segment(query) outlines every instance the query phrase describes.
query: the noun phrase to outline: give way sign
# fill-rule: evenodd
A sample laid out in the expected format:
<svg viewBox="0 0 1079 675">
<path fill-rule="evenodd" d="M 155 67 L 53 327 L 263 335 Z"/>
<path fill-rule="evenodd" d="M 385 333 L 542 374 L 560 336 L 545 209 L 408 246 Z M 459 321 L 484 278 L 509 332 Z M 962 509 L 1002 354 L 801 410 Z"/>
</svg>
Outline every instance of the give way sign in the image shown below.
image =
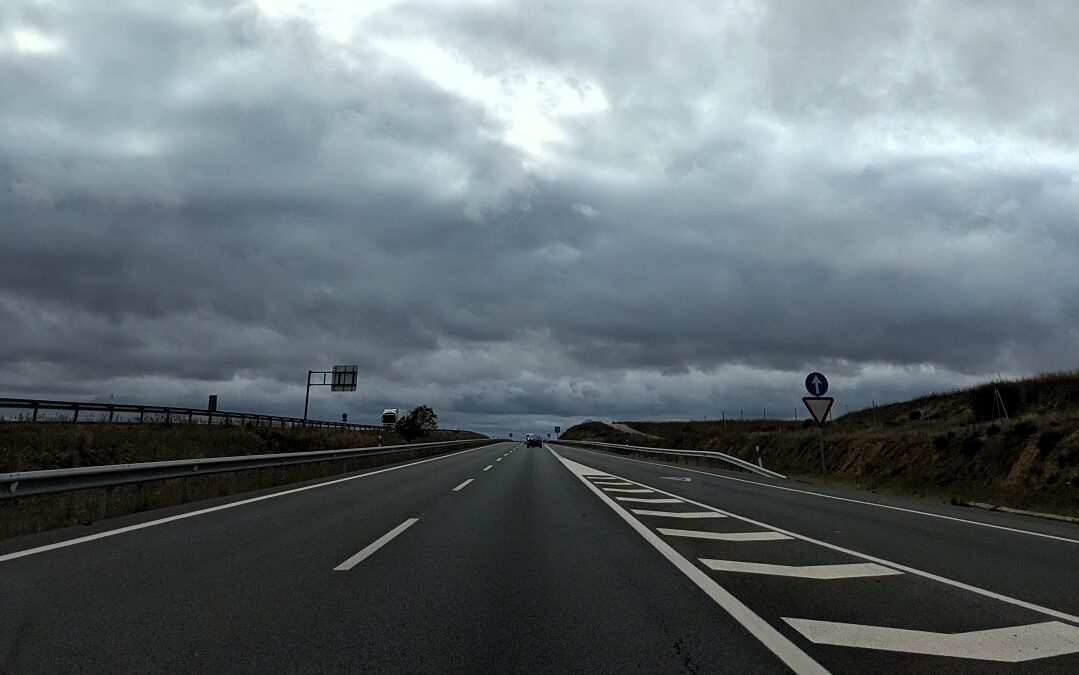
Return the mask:
<svg viewBox="0 0 1079 675">
<path fill-rule="evenodd" d="M 818 426 L 823 426 L 834 402 L 834 397 L 813 396 L 801 398 Z"/>
</svg>

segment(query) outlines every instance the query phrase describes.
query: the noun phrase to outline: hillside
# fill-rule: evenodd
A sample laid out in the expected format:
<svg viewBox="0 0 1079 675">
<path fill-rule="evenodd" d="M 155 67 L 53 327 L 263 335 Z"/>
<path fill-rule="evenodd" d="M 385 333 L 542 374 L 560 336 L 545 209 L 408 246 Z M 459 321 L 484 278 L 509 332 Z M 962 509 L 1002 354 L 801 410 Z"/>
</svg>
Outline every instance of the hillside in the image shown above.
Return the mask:
<svg viewBox="0 0 1079 675">
<path fill-rule="evenodd" d="M 1012 382 L 999 382 L 849 413 L 828 424 L 824 433 L 830 479 L 867 489 L 930 497 L 990 502 L 996 504 L 1079 516 L 1079 373 L 1061 373 Z M 561 437 L 570 440 L 595 440 L 661 447 L 717 450 L 755 461 L 755 446 L 760 446 L 766 467 L 806 480 L 820 481 L 820 459 L 817 430 L 808 422 L 761 420 L 716 421 L 620 422 L 635 430 L 659 437 L 643 444 L 641 436 L 621 433 L 606 424 L 591 422 L 570 427 Z M 1002 413 L 993 389 L 999 392 L 1007 418 Z"/>
</svg>

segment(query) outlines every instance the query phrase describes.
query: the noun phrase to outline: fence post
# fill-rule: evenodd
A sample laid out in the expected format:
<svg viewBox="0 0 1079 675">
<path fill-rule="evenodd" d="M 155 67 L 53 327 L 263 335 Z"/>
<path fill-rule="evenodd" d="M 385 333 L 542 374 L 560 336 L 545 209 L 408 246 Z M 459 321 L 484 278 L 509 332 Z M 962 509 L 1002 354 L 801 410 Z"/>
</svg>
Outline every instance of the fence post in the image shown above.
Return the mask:
<svg viewBox="0 0 1079 675">
<path fill-rule="evenodd" d="M 78 422 L 79 406 L 77 402 L 74 406 L 74 411 L 73 422 Z"/>
<path fill-rule="evenodd" d="M 170 423 L 170 415 L 171 411 L 170 408 L 166 407 L 165 414 L 165 423 L 168 424 Z"/>
<path fill-rule="evenodd" d="M 144 412 L 145 412 L 144 408 L 140 407 L 139 410 L 139 423 L 143 423 L 144 419 Z"/>
<path fill-rule="evenodd" d="M 114 414 L 114 409 L 113 405 L 110 404 L 108 407 L 108 421 L 109 423 L 113 422 Z"/>
<path fill-rule="evenodd" d="M 33 405 L 32 420 L 32 421 L 36 422 L 37 421 L 38 411 L 38 403 L 35 401 Z"/>
</svg>

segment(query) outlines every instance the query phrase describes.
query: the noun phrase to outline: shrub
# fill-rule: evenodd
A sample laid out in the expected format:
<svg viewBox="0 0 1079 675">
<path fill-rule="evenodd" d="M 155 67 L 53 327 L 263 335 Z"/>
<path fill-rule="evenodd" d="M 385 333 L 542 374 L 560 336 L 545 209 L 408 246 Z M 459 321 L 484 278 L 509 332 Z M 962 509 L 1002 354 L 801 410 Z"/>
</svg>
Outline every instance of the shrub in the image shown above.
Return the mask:
<svg viewBox="0 0 1079 675">
<path fill-rule="evenodd" d="M 1039 437 L 1037 444 L 1040 454 L 1043 457 L 1049 454 L 1057 445 L 1063 437 L 1062 432 L 1051 430 L 1042 433 Z"/>
</svg>

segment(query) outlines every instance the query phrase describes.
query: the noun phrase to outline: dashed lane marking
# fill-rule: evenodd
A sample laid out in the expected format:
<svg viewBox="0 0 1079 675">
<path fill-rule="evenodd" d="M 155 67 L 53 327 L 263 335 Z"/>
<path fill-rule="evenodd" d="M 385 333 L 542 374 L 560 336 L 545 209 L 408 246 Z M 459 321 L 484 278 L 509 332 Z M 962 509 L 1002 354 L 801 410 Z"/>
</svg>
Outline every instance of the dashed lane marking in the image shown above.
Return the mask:
<svg viewBox="0 0 1079 675">
<path fill-rule="evenodd" d="M 471 478 L 466 480 L 454 488 L 453 487 L 453 491 L 459 491 L 471 483 L 475 479 L 471 479 Z"/>
<path fill-rule="evenodd" d="M 859 563 L 795 566 L 725 560 L 705 559 L 701 558 L 701 562 L 711 569 L 717 571 L 827 580 L 898 575 L 903 573 L 874 563 Z"/>
<path fill-rule="evenodd" d="M 739 478 L 693 469 L 680 467 L 680 470 L 701 474 L 724 480 L 750 484 L 763 488 L 799 493 L 820 498 L 852 503 L 861 505 L 937 518 L 966 524 L 1072 543 L 1079 544 L 1079 539 L 1026 530 L 940 514 L 839 496 L 825 494 L 802 489 L 787 487 L 759 481 Z M 582 451 L 606 457 L 647 464 L 653 466 L 667 466 L 662 463 L 626 457 L 620 457 L 581 448 Z"/>
<path fill-rule="evenodd" d="M 494 466 L 492 465 L 488 465 L 482 470 L 485 471 L 486 471 L 492 468 Z"/>
<path fill-rule="evenodd" d="M 793 537 L 777 532 L 771 531 L 749 532 L 732 532 L 728 533 L 686 530 L 670 528 L 657 528 L 658 532 L 667 536 L 673 536 L 735 542 L 793 540 Z"/>
<path fill-rule="evenodd" d="M 655 498 L 633 497 L 616 497 L 617 501 L 624 502 L 650 503 L 657 504 L 665 504 L 684 503 L 682 500 L 674 498 Z"/>
<path fill-rule="evenodd" d="M 350 557 L 334 568 L 334 571 L 349 571 L 360 562 L 373 554 L 390 541 L 418 521 L 418 518 L 410 518 L 385 534 L 354 555 Z"/>
<path fill-rule="evenodd" d="M 727 516 L 713 511 L 693 512 L 676 512 L 640 509 L 630 509 L 635 514 L 642 515 L 692 519 L 715 518 L 723 518 Z"/>
<path fill-rule="evenodd" d="M 683 556 L 601 490 L 587 480 L 584 475 L 595 470 L 562 457 L 549 448 L 550 452 L 571 472 L 632 528 L 744 628 L 774 654 L 797 675 L 827 675 L 828 671 L 819 664 L 790 640 L 719 584 L 704 571 Z"/>
<path fill-rule="evenodd" d="M 1057 621 L 1017 626 L 957 633 L 944 633 L 804 619 L 784 618 L 786 622 L 812 642 L 820 644 L 949 657 L 1014 663 L 1050 657 L 1079 653 L 1079 628 Z"/>
<path fill-rule="evenodd" d="M 6 561 L 92 541 L 206 514 L 253 503 L 350 481 L 421 464 L 445 459 L 490 446 L 481 446 L 477 448 L 472 448 L 373 471 L 272 493 L 157 519 L 110 530 L 1 555 L 0 562 Z"/>
<path fill-rule="evenodd" d="M 796 539 L 821 546 L 828 549 L 847 554 L 871 562 L 875 562 L 888 567 L 965 590 L 986 597 L 1031 610 L 1075 624 L 1079 626 L 1079 616 L 1037 604 L 912 567 L 833 544 L 730 512 L 724 511 L 710 505 L 657 488 L 652 489 L 657 493 L 680 498 L 687 503 L 717 512 L 725 516 L 730 516 L 738 520 L 790 536 Z M 641 461 L 627 458 L 622 458 L 631 461 Z M 635 483 L 646 487 L 643 483 Z"/>
<path fill-rule="evenodd" d="M 654 491 L 650 489 L 630 488 L 613 488 L 603 487 L 602 490 L 606 492 L 631 493 L 650 493 Z"/>
</svg>

